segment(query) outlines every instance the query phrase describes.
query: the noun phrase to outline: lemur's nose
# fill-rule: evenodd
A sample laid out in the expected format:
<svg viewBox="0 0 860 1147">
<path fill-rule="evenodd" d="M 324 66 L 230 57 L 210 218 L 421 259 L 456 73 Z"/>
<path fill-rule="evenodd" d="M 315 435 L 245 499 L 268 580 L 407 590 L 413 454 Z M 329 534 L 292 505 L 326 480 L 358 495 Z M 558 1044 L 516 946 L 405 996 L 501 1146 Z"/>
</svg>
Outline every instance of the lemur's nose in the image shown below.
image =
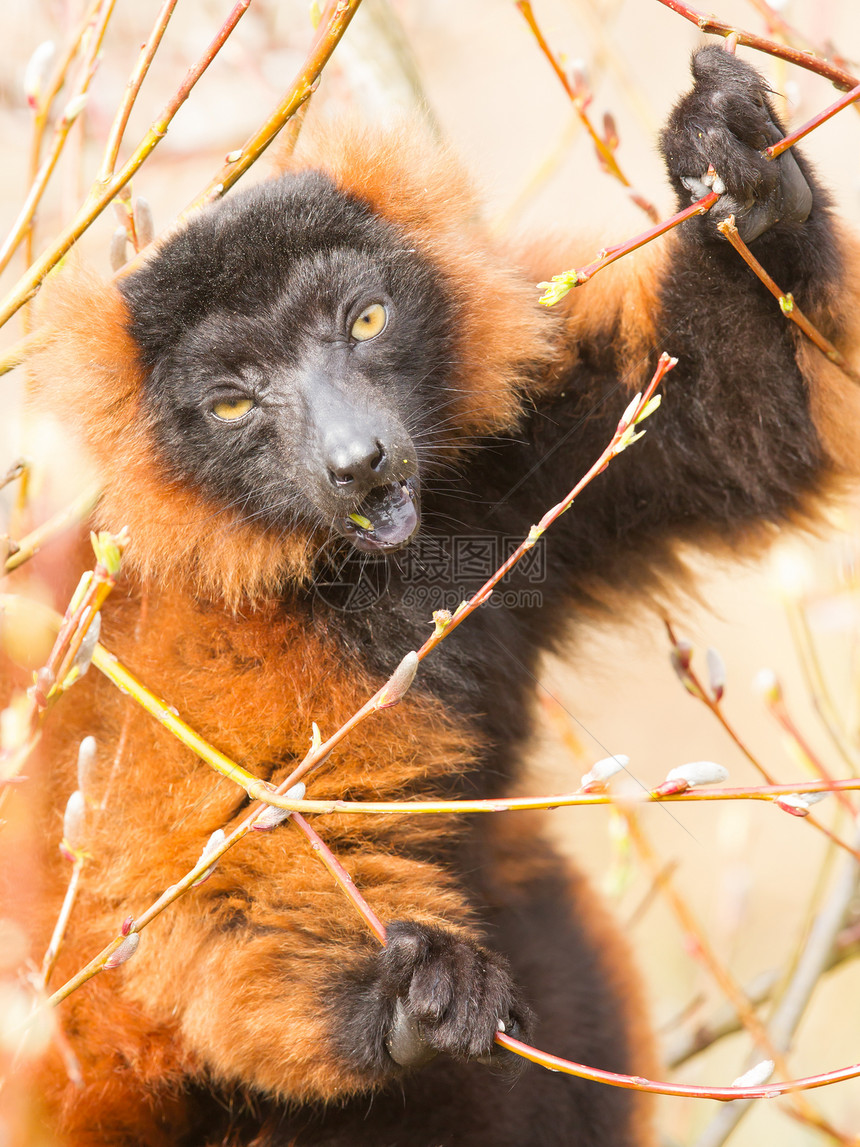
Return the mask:
<svg viewBox="0 0 860 1147">
<path fill-rule="evenodd" d="M 383 444 L 371 433 L 344 424 L 329 430 L 324 445 L 324 458 L 330 481 L 338 488 L 371 486 L 384 479 L 384 472 L 387 455 Z"/>
</svg>

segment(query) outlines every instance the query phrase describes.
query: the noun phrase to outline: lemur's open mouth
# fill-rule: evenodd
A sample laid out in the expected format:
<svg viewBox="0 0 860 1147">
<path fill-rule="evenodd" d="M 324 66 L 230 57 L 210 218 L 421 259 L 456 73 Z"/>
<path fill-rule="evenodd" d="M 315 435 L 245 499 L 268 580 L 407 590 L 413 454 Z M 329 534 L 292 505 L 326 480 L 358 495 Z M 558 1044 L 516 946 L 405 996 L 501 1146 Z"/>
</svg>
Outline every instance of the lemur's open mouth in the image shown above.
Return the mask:
<svg viewBox="0 0 860 1147">
<path fill-rule="evenodd" d="M 339 532 L 349 539 L 358 550 L 365 552 L 383 552 L 395 550 L 407 544 L 419 527 L 419 503 L 416 483 L 413 478 L 403 482 L 388 483 L 373 490 L 350 515 L 338 519 L 335 524 Z"/>
</svg>

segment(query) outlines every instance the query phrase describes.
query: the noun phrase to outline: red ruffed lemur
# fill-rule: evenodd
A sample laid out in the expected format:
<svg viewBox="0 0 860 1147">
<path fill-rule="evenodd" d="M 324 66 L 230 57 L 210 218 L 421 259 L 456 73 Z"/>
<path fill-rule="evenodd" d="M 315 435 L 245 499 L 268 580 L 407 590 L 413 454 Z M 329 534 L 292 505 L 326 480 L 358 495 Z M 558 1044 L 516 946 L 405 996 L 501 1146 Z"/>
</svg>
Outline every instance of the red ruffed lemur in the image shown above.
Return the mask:
<svg viewBox="0 0 860 1147">
<path fill-rule="evenodd" d="M 197 732 L 259 776 L 278 782 L 306 752 L 312 720 L 338 728 L 426 637 L 430 608 L 457 605 L 452 563 L 429 560 L 461 536 L 501 541 L 524 536 L 597 457 L 664 349 L 679 359 L 645 439 L 611 465 L 546 536 L 540 606 L 524 593 L 511 608 L 480 610 L 426 660 L 402 704 L 362 725 L 311 780 L 309 797 L 498 796 L 517 779 L 537 658 L 567 633 L 571 619 L 618 595 L 651 596 L 676 574 L 678 542 L 749 550 L 782 523 L 806 519 L 836 476 L 854 467 L 850 382 L 801 337 L 715 227 L 731 213 L 759 260 L 834 342 L 851 343 L 848 241 L 837 236 L 826 193 L 796 150 L 769 162 L 761 151 L 784 134 L 758 72 L 718 48 L 694 56 L 694 88 L 673 110 L 660 143 L 681 206 L 702 195 L 711 164 L 726 188 L 715 207 L 639 255 L 610 267 L 552 311 L 539 308 L 534 283 L 583 259 L 572 244 L 509 248 L 488 236 L 457 164 L 412 134 L 324 129 L 279 174 L 196 215 L 114 286 L 73 271 L 47 290 L 43 313 L 53 332 L 34 369 L 35 404 L 62 416 L 97 465 L 104 494 L 95 516 L 100 528 L 130 529 L 122 579 L 104 609 L 103 639 L 148 687 L 170 701 Z M 329 814 L 319 828 L 388 929 L 382 949 L 289 821 L 226 852 L 212 876 L 144 930 L 135 959 L 85 985 L 61 1006 L 62 1027 L 80 1062 L 84 1085 L 76 1088 L 50 1056 L 41 1084 L 42 1119 L 57 1143 L 75 1145 L 340 1145 L 344 1147 L 645 1147 L 653 1142 L 648 1104 L 638 1094 L 528 1067 L 517 1074 L 493 1041 L 498 1027 L 572 1060 L 625 1073 L 650 1069 L 650 1036 L 623 944 L 586 887 L 521 815 L 451 818 Z M 78 742 L 94 733 L 111 796 L 87 821 L 89 861 L 56 976 L 64 978 L 194 864 L 211 832 L 240 818 L 248 799 L 97 673 L 90 673 L 45 726 L 39 756 L 55 801 L 72 791 Z M 55 808 L 43 808 L 45 935 L 63 894 Z M 354 588 L 369 577 L 373 589 L 355 609 Z M 514 569 L 512 588 L 531 585 Z"/>
</svg>

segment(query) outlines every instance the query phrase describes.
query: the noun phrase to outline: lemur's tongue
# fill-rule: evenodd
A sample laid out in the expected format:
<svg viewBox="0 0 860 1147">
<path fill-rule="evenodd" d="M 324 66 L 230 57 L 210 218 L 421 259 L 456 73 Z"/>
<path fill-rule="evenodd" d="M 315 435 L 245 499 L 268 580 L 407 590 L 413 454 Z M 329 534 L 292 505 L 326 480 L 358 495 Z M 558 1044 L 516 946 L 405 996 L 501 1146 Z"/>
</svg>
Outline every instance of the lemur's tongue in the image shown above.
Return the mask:
<svg viewBox="0 0 860 1147">
<path fill-rule="evenodd" d="M 357 511 L 344 520 L 344 532 L 358 549 L 365 552 L 377 552 L 395 549 L 406 544 L 418 528 L 419 518 L 416 495 L 410 482 L 404 484 L 392 483 L 372 491 L 364 500 Z"/>
</svg>

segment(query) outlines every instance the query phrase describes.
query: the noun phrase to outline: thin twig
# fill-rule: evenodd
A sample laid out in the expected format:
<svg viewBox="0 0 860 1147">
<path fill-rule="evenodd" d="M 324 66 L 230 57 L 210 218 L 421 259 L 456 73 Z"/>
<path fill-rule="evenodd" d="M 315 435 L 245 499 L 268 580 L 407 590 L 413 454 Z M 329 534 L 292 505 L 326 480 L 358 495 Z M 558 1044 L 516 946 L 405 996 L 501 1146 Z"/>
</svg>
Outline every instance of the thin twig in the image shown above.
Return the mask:
<svg viewBox="0 0 860 1147">
<path fill-rule="evenodd" d="M 46 326 L 38 329 L 20 339 L 0 354 L 0 376 L 9 372 L 27 360 L 32 353 L 44 347 L 50 339 L 50 329 Z"/>
<path fill-rule="evenodd" d="M 856 749 L 848 738 L 824 676 L 813 637 L 810 630 L 805 610 L 801 604 L 792 601 L 786 603 L 786 614 L 800 665 L 804 675 L 806 686 L 817 713 L 833 743 L 852 775 L 857 776 L 860 763 Z"/>
<path fill-rule="evenodd" d="M 273 794 L 270 786 L 222 753 L 202 738 L 176 714 L 175 710 L 159 699 L 111 654 L 102 645 L 97 645 L 93 657 L 93 665 L 118 688 L 129 696 L 212 769 L 242 787 L 253 799 L 268 801 Z"/>
<path fill-rule="evenodd" d="M 18 773 L 39 740 L 39 729 L 47 711 L 89 668 L 89 660 L 82 664 L 80 655 L 85 638 L 98 617 L 101 608 L 114 586 L 127 536 L 124 531 L 117 535 L 106 533 L 92 536 L 96 559 L 95 568 L 83 575 L 59 624 L 57 635 L 45 665 L 39 669 L 25 695 L 26 710 L 21 719 L 26 731 L 12 743 L 0 747 L 0 773 L 7 781 Z M 9 790 L 4 787 L 0 792 L 1 805 Z M 4 596 L 0 594 L 0 611 L 4 603 Z M 13 603 L 21 599 L 11 597 Z"/>
<path fill-rule="evenodd" d="M 92 190 L 73 220 L 26 272 L 0 305 L 0 327 L 15 314 L 39 289 L 45 277 L 110 203 L 117 193 L 132 177 L 164 137 L 170 123 L 200 78 L 212 62 L 247 9 L 252 0 L 238 0 L 233 9 L 206 50 L 187 74 L 177 91 L 164 107 L 122 169 L 108 183 L 99 185 L 98 191 Z"/>
<path fill-rule="evenodd" d="M 752 5 L 764 17 L 769 35 L 778 35 L 784 42 L 807 52 L 811 52 L 838 67 L 843 67 L 846 63 L 845 58 L 836 52 L 832 44 L 821 46 L 814 44 L 807 35 L 788 23 L 782 15 L 766 0 L 749 0 Z M 860 111 L 860 105 L 854 103 L 855 110 Z"/>
<path fill-rule="evenodd" d="M 615 154 L 615 148 L 596 131 L 586 110 L 586 99 L 584 94 L 575 90 L 562 67 L 549 46 L 538 25 L 529 0 L 516 0 L 516 5 L 528 24 L 542 52 L 549 62 L 573 105 L 576 113 L 590 138 L 603 168 L 625 188 L 633 202 L 651 218 L 654 223 L 659 222 L 659 215 L 654 205 L 636 189 L 620 167 Z"/>
<path fill-rule="evenodd" d="M 360 5 L 361 0 L 340 0 L 329 5 L 330 15 L 322 21 L 310 52 L 283 99 L 278 104 L 257 131 L 253 133 L 239 150 L 230 153 L 228 161 L 179 216 L 177 222 L 181 223 L 194 211 L 219 198 L 244 174 L 274 140 L 284 125 L 303 105 L 316 89 L 324 68 Z"/>
<path fill-rule="evenodd" d="M 682 1030 L 664 1042 L 661 1058 L 667 1068 L 675 1069 L 721 1040 L 744 1029 L 736 1011 L 728 1001 L 723 1001 L 708 1021 L 696 1023 L 689 1030 Z M 780 980 L 780 973 L 771 969 L 760 974 L 741 988 L 751 1007 L 757 1008 L 770 999 Z"/>
<path fill-rule="evenodd" d="M 858 886 L 858 866 L 856 861 L 847 858 L 836 882 L 813 926 L 795 970 L 779 1005 L 768 1023 L 767 1028 L 772 1045 L 781 1053 L 786 1052 L 815 988 L 825 971 L 832 956 L 835 942 Z M 695 1147 L 721 1147 L 749 1109 L 749 1101 L 742 1101 L 720 1110 L 698 1139 Z M 860 849 L 860 830 L 855 835 L 855 843 Z"/>
<path fill-rule="evenodd" d="M 118 108 L 108 136 L 101 167 L 96 184 L 107 184 L 113 176 L 120 147 L 127 123 L 143 82 L 160 44 L 178 0 L 165 0 L 147 40 L 142 47 L 138 60 L 128 82 L 123 98 Z"/>
<path fill-rule="evenodd" d="M 100 488 L 91 485 L 72 502 L 17 542 L 15 550 L 5 561 L 4 570 L 7 574 L 16 569 L 38 553 L 44 545 L 86 519 L 97 504 L 100 496 Z"/>
<path fill-rule="evenodd" d="M 66 82 L 71 65 L 87 40 L 87 33 L 92 30 L 103 0 L 92 0 L 71 37 L 64 52 L 58 60 L 44 89 L 28 93 L 28 98 L 35 111 L 29 163 L 29 176 L 31 184 L 35 181 L 40 167 L 42 146 L 45 132 L 54 100 Z M 32 220 L 25 237 L 25 265 L 31 264 L 34 233 Z"/>
<path fill-rule="evenodd" d="M 754 1087 L 703 1087 L 656 1081 L 640 1076 L 625 1075 L 596 1069 L 537 1050 L 509 1036 L 499 1033 L 495 1039 L 499 1045 L 535 1063 L 555 1071 L 627 1089 L 657 1094 L 728 1101 L 743 1099 L 769 1099 L 793 1092 L 810 1090 L 846 1080 L 860 1077 L 860 1063 L 817 1075 L 770 1083 Z"/>
<path fill-rule="evenodd" d="M 342 890 L 383 946 L 386 942 L 386 931 L 385 926 L 358 890 L 349 874 L 322 839 L 300 814 L 294 812 L 290 819 L 292 824 L 300 830 L 309 840 L 312 848 Z"/>
<path fill-rule="evenodd" d="M 603 249 L 594 261 L 580 268 L 570 270 L 554 276 L 549 283 L 538 284 L 546 290 L 539 302 L 547 305 L 553 305 L 561 299 L 574 287 L 584 284 L 598 272 L 622 257 L 649 243 L 653 240 L 694 216 L 706 213 L 721 197 L 713 191 L 663 222 L 623 243 Z"/>
<path fill-rule="evenodd" d="M 742 753 L 765 780 L 772 790 L 778 785 L 775 778 L 749 748 L 726 716 L 722 705 L 704 686 L 687 659 L 683 667 L 683 675 L 689 682 L 688 692 L 707 707 Z M 809 824 L 843 850 L 860 860 L 860 851 L 843 841 L 825 825 L 806 810 L 801 814 Z M 680 646 L 670 621 L 663 619 L 669 638 L 675 650 L 679 650 Z M 839 783 L 829 784 L 825 787 L 829 790 L 843 788 Z"/>
<path fill-rule="evenodd" d="M 0 477 L 0 489 L 4 488 L 13 482 L 24 476 L 28 468 L 28 463 L 26 459 L 21 458 L 9 466 L 5 474 Z"/>
<path fill-rule="evenodd" d="M 100 13 L 91 37 L 82 65 L 82 77 L 72 98 L 68 101 L 54 130 L 52 144 L 48 154 L 36 173 L 22 207 L 7 237 L 0 248 L 0 272 L 7 266 L 17 248 L 29 230 L 37 208 L 64 148 L 70 132 L 83 110 L 88 89 L 97 69 L 98 56 L 116 0 L 102 0 Z"/>
<path fill-rule="evenodd" d="M 823 60 L 811 53 L 802 51 L 718 21 L 677 0 L 657 0 L 662 4 L 696 25 L 702 33 L 736 37 L 738 44 L 758 50 L 811 71 L 831 81 L 836 87 L 846 91 L 857 86 L 858 80 L 856 76 L 833 63 Z"/>
<path fill-rule="evenodd" d="M 773 1060 L 782 1076 L 789 1078 L 790 1073 L 780 1048 L 775 1045 L 766 1027 L 743 990 L 717 955 L 696 915 L 677 890 L 671 874 L 667 874 L 642 829 L 635 814 L 622 808 L 622 812 L 635 845 L 647 865 L 684 933 L 695 947 L 695 952 L 736 1012 L 743 1026 L 755 1042 L 759 1050 Z M 838 1139 L 843 1138 L 809 1102 L 799 1095 L 791 1100 L 796 1112 L 803 1120 L 833 1135 Z"/>
<path fill-rule="evenodd" d="M 777 698 L 768 696 L 765 703 L 783 730 L 792 740 L 814 771 L 831 786 L 836 779 L 812 747 L 790 715 L 780 692 Z M 833 789 L 834 794 L 842 806 L 852 818 L 856 815 L 854 807 L 847 795 L 839 790 Z"/>
<path fill-rule="evenodd" d="M 851 89 L 851 90 L 838 100 L 798 128 L 788 134 L 776 143 L 766 148 L 763 154 L 770 159 L 776 158 L 785 151 L 840 111 L 860 99 L 860 82 Z"/>
<path fill-rule="evenodd" d="M 753 254 L 741 237 L 735 224 L 734 216 L 730 215 L 728 219 L 717 224 L 718 229 L 731 244 L 778 302 L 781 310 L 785 317 L 794 322 L 822 353 L 837 366 L 854 382 L 860 385 L 860 373 L 854 370 L 841 353 L 811 322 L 802 312 L 791 294 L 783 292 Z"/>
<path fill-rule="evenodd" d="M 74 858 L 69 882 L 57 920 L 47 949 L 44 956 L 40 972 L 42 986 L 46 988 L 55 965 L 77 894 L 81 875 L 86 859 L 83 854 L 78 854 Z"/>
</svg>

